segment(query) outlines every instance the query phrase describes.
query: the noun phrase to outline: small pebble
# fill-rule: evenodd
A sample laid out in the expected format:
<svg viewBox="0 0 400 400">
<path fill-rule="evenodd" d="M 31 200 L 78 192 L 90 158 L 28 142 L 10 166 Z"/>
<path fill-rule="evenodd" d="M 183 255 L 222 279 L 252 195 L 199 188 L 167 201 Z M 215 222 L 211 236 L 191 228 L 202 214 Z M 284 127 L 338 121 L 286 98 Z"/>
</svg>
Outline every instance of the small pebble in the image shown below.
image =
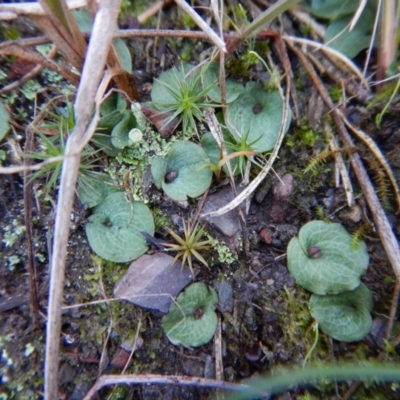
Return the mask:
<svg viewBox="0 0 400 400">
<path fill-rule="evenodd" d="M 259 232 L 259 236 L 262 241 L 267 244 L 271 244 L 272 242 L 272 238 L 270 230 L 268 228 L 264 228 Z"/>
<path fill-rule="evenodd" d="M 227 312 L 232 312 L 233 308 L 233 291 L 232 287 L 228 282 L 224 281 L 217 284 L 217 289 L 219 298 L 220 310 L 222 313 Z"/>
<path fill-rule="evenodd" d="M 212 356 L 208 355 L 206 358 L 204 370 L 204 377 L 208 379 L 214 379 L 215 377 L 215 370 L 213 358 Z"/>
</svg>

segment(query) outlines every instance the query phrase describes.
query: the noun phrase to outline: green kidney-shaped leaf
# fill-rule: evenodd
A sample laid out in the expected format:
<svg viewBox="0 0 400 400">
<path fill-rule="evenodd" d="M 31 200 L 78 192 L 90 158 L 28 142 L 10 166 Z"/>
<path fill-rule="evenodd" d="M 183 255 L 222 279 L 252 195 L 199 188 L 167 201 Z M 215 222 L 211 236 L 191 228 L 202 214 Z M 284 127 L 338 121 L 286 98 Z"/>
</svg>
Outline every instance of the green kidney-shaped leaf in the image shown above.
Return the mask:
<svg viewBox="0 0 400 400">
<path fill-rule="evenodd" d="M 202 147 L 205 151 L 209 157 L 212 164 L 217 165 L 221 158 L 221 153 L 220 148 L 217 143 L 213 136 L 210 132 L 206 132 L 206 133 L 202 135 L 201 142 L 200 142 Z"/>
<path fill-rule="evenodd" d="M 122 112 L 126 107 L 126 101 L 121 93 L 117 92 L 116 92 L 114 93 L 113 93 L 105 99 L 101 105 L 100 112 L 103 117 L 108 115 L 116 111 Z"/>
<path fill-rule="evenodd" d="M 321 18 L 331 19 L 335 19 L 345 15 L 354 14 L 354 13 L 359 5 L 359 3 L 352 0 L 343 0 L 339 2 L 336 0 L 312 0 L 311 7 L 306 7 L 312 14 L 317 16 Z"/>
<path fill-rule="evenodd" d="M 204 193 L 211 184 L 212 176 L 212 172 L 207 166 L 210 161 L 205 151 L 197 144 L 187 141 L 178 141 L 173 143 L 170 150 L 165 158 L 157 157 L 153 159 L 151 169 L 154 181 L 157 187 L 161 187 L 168 196 L 177 201 L 186 201 L 188 196 L 194 198 Z"/>
<path fill-rule="evenodd" d="M 112 112 L 108 113 L 108 111 L 111 107 L 110 106 L 111 101 L 104 104 L 105 107 L 103 111 L 107 112 L 99 121 L 96 129 L 100 132 L 105 133 L 103 132 L 111 133 L 114 128 L 118 123 L 122 121 L 124 114 L 123 115 L 123 110 L 115 109 Z M 116 103 L 116 107 L 118 107 Z"/>
<path fill-rule="evenodd" d="M 221 95 L 220 88 L 218 84 L 219 76 L 219 63 L 215 62 L 211 62 L 205 66 L 202 71 L 203 75 L 202 79 L 204 88 L 208 88 L 207 95 L 213 102 L 217 103 L 221 103 Z M 244 91 L 244 87 L 241 83 L 228 79 L 225 84 L 226 86 L 226 104 L 230 103 L 237 99 L 238 96 Z"/>
<path fill-rule="evenodd" d="M 194 283 L 178 296 L 177 301 L 178 305 L 173 303 L 168 314 L 162 318 L 162 323 L 163 329 L 170 341 L 174 344 L 183 346 L 187 348 L 192 347 L 197 347 L 207 343 L 211 340 L 215 332 L 217 325 L 217 317 L 214 311 L 218 300 L 217 292 L 203 283 Z"/>
<path fill-rule="evenodd" d="M 299 284 L 313 293 L 322 295 L 333 294 L 352 290 L 360 285 L 360 276 L 368 268 L 369 258 L 365 242 L 360 242 L 355 249 L 351 246 L 352 237 L 341 224 L 327 223 L 323 221 L 311 221 L 302 227 L 297 237 L 291 239 L 287 248 L 288 268 Z M 313 257 L 308 254 L 313 251 L 318 251 Z"/>
<path fill-rule="evenodd" d="M 120 38 L 115 38 L 113 41 L 113 46 L 117 56 L 123 69 L 129 73 L 132 73 L 132 58 L 129 50 L 127 46 L 124 41 Z"/>
<path fill-rule="evenodd" d="M 322 296 L 314 294 L 310 300 L 310 310 L 313 317 L 319 324 L 324 332 L 337 340 L 351 342 L 361 340 L 368 334 L 371 328 L 372 320 L 370 313 L 372 311 L 373 303 L 372 296 L 369 290 L 365 285 L 361 284 L 357 289 L 336 295 Z"/>
<path fill-rule="evenodd" d="M 360 51 L 369 47 L 371 39 L 372 29 L 373 29 L 376 12 L 374 8 L 366 7 L 363 12 L 357 23 L 351 31 L 348 30 L 348 26 L 354 15 L 348 15 L 334 20 L 327 29 L 324 39 L 325 43 L 329 43 L 329 46 L 351 58 L 355 57 Z"/>
<path fill-rule="evenodd" d="M 9 119 L 9 115 L 7 110 L 3 103 L 0 102 L 0 141 L 3 139 L 9 130 L 10 128 Z"/>
<path fill-rule="evenodd" d="M 124 148 L 130 144 L 129 133 L 132 129 L 136 127 L 137 125 L 136 119 L 133 113 L 129 110 L 126 110 L 121 113 L 122 114 L 122 118 L 118 124 L 113 128 L 111 136 L 112 145 L 120 149 Z"/>
<path fill-rule="evenodd" d="M 121 104 L 117 98 L 113 98 L 103 103 L 104 109 L 102 107 L 102 114 L 104 111 L 104 116 L 100 119 L 97 126 L 96 131 L 92 139 L 92 141 L 94 144 L 108 155 L 114 157 L 120 153 L 121 149 L 114 146 L 112 142 L 115 138 L 113 139 L 111 135 L 113 129 L 122 121 L 124 114 L 122 113 L 123 107 L 122 109 Z M 129 139 L 129 130 L 127 136 Z"/>
<path fill-rule="evenodd" d="M 124 193 L 118 192 L 110 195 L 98 206 L 94 210 L 94 212 L 86 225 L 86 231 L 89 243 L 94 252 L 104 259 L 115 262 L 128 262 L 137 258 L 146 252 L 148 247 L 145 238 L 140 232 L 144 231 L 151 235 L 154 235 L 154 222 L 152 214 L 146 205 L 140 202 L 126 199 Z"/>
<path fill-rule="evenodd" d="M 79 199 L 83 204 L 90 208 L 92 208 L 99 204 L 109 195 L 118 191 L 118 189 L 115 185 L 111 178 L 107 175 L 90 171 L 89 173 L 87 170 L 85 175 L 78 176 L 78 183 L 76 192 Z"/>
<path fill-rule="evenodd" d="M 114 157 L 116 157 L 121 151 L 121 149 L 117 148 L 112 144 L 111 135 L 106 133 L 95 133 L 92 138 L 91 143 L 93 144 L 98 148 L 109 156 Z"/>
<path fill-rule="evenodd" d="M 253 82 L 248 82 L 245 89 L 236 100 L 227 105 L 227 110 L 228 120 L 233 127 L 228 126 L 233 134 L 239 142 L 241 136 L 248 135 L 247 142 L 255 152 L 265 152 L 271 150 L 274 146 L 280 130 L 283 108 L 283 103 L 280 95 L 278 91 L 268 92 L 263 89 Z"/>
<path fill-rule="evenodd" d="M 88 33 L 91 32 L 93 23 L 92 18 L 89 12 L 85 9 L 80 9 L 82 10 L 72 10 L 72 13 L 80 31 L 84 33 Z"/>
<path fill-rule="evenodd" d="M 165 158 L 157 156 L 153 160 L 151 166 L 151 170 L 153 178 L 155 184 L 158 189 L 162 189 L 162 185 L 165 179 L 165 175 L 167 174 L 168 166 L 168 160 Z"/>
</svg>

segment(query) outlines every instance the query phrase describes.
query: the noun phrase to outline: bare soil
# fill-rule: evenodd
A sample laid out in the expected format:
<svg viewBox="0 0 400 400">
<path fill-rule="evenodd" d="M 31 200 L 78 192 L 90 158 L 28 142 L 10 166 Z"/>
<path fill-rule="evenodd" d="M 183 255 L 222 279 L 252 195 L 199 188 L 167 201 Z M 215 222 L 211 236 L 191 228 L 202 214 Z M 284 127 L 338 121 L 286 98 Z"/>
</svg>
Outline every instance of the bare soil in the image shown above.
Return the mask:
<svg viewBox="0 0 400 400">
<path fill-rule="evenodd" d="M 245 222 L 250 246 L 247 254 L 242 246 L 237 251 L 237 261 L 229 264 L 215 261 L 210 270 L 201 267 L 197 280 L 215 287 L 224 280 L 233 288 L 233 308 L 228 312 L 218 312 L 222 325 L 222 349 L 224 380 L 234 382 L 268 371 L 278 371 L 285 367 L 301 365 L 315 338 L 309 331 L 312 321 L 307 304 L 310 294 L 297 285 L 287 269 L 285 255 L 288 242 L 306 222 L 323 217 L 342 224 L 351 232 L 355 232 L 369 218 L 362 194 L 356 202 L 364 217 L 355 223 L 347 206 L 343 189 L 334 187 L 334 163 L 329 159 L 310 173 L 303 172 L 311 156 L 318 155 L 326 145 L 323 133 L 317 133 L 313 144 L 306 143 L 299 129 L 293 126 L 288 133 L 274 168 L 276 174 L 270 174 L 254 196 Z M 113 287 L 128 266 L 103 261 L 93 256 L 86 237 L 84 226 L 88 213 L 76 202 L 71 219 L 64 301 L 65 305 L 82 305 L 65 310 L 62 323 L 60 370 L 60 398 L 81 400 L 101 373 L 120 374 L 132 349 L 136 348 L 125 373 L 182 375 L 215 378 L 215 351 L 213 342 L 195 349 L 186 349 L 170 344 L 161 327 L 162 314 L 146 310 L 124 301 L 95 305 L 83 305 L 90 301 L 112 297 Z M 22 178 L 16 174 L 0 176 L 0 236 L 1 240 L 0 289 L 0 347 L 3 355 L 0 361 L 3 383 L 0 393 L 2 399 L 40 399 L 43 388 L 43 373 L 48 277 L 54 219 L 54 204 L 41 198 L 34 202 L 32 225 L 40 311 L 40 327 L 35 329 L 30 316 L 28 279 L 26 270 L 27 244 L 24 229 L 24 198 Z M 363 281 L 374 294 L 373 329 L 364 341 L 349 344 L 338 342 L 322 334 L 311 358 L 315 362 L 377 360 L 384 355 L 392 361 L 399 361 L 399 347 L 387 354 L 384 344 L 384 329 L 392 304 L 395 279 L 377 234 L 371 229 L 365 237 L 371 260 Z M 400 166 L 399 159 L 400 133 L 397 110 L 393 109 L 386 117 L 382 129 L 378 131 L 373 123 L 374 113 L 353 102 L 352 114 L 358 125 L 369 133 L 387 156 L 399 182 Z M 217 394 L 211 389 L 155 385 L 121 386 L 115 389 L 102 389 L 97 398 L 130 399 L 209 399 Z M 346 382 L 335 385 L 327 383 L 306 385 L 273 397 L 281 399 L 335 399 L 344 397 L 353 382 Z M 149 70 L 144 51 L 148 40 L 138 40 L 131 43 L 136 55 L 135 68 L 144 101 L 148 98 L 148 85 L 161 69 L 156 63 L 156 71 Z M 394 399 L 400 396 L 390 385 L 372 385 L 359 386 L 352 399 Z M 168 218 L 175 214 L 190 216 L 197 207 L 194 200 L 186 210 L 159 195 L 160 202 L 150 206 L 160 210 Z M 293 194 L 283 202 L 275 198 L 273 189 L 279 182 L 276 175 L 281 177 L 288 174 L 293 177 Z M 306 116 L 311 85 L 300 66 L 294 65 L 295 78 L 304 89 L 300 99 L 300 109 Z M 170 43 L 161 40 L 167 66 L 180 63 L 178 56 L 187 42 L 177 41 L 175 49 Z M 388 216 L 396 233 L 400 234 L 394 204 L 389 201 Z M 189 52 L 193 62 L 200 61 L 194 55 L 206 48 L 205 44 L 193 41 Z M 260 346 L 261 352 L 254 360 L 249 354 L 250 348 Z M 258 80 L 259 70 L 255 66 L 248 72 L 252 80 Z M 218 235 L 213 229 L 208 228 L 209 234 Z M 351 175 L 357 191 L 356 179 Z"/>
</svg>

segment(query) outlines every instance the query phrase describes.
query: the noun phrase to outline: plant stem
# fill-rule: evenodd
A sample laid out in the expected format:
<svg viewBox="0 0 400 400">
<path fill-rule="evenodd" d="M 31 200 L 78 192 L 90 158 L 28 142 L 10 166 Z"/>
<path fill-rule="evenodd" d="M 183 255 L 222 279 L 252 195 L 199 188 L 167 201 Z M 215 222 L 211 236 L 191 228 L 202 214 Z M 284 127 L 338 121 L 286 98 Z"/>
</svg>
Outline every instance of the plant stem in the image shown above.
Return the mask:
<svg viewBox="0 0 400 400">
<path fill-rule="evenodd" d="M 84 66 L 75 104 L 76 124 L 73 132 L 67 141 L 66 154 L 71 156 L 66 157 L 63 166 L 58 201 L 54 236 L 53 257 L 50 268 L 50 282 L 45 364 L 45 400 L 53 400 L 59 398 L 58 385 L 58 371 L 61 322 L 61 309 L 69 229 L 69 220 L 72 207 L 82 151 L 87 139 L 87 129 L 92 113 L 95 96 L 101 78 L 113 35 L 120 7 L 120 0 L 100 0 L 99 9 L 96 15 L 87 55 Z"/>
<path fill-rule="evenodd" d="M 235 390 L 242 391 L 250 388 L 246 385 L 238 384 L 215 380 L 198 377 L 187 376 L 144 374 L 146 375 L 130 374 L 125 375 L 104 375 L 100 377 L 84 398 L 84 400 L 90 400 L 96 393 L 99 390 L 103 387 L 115 384 L 165 384 L 185 386 L 190 386 L 214 388 L 228 390 Z"/>
<path fill-rule="evenodd" d="M 387 69 L 393 61 L 395 56 L 395 44 L 394 40 L 396 35 L 396 0 L 383 0 L 382 5 L 382 10 L 380 18 L 379 35 L 378 57 L 377 76 L 378 81 L 385 78 Z"/>
</svg>

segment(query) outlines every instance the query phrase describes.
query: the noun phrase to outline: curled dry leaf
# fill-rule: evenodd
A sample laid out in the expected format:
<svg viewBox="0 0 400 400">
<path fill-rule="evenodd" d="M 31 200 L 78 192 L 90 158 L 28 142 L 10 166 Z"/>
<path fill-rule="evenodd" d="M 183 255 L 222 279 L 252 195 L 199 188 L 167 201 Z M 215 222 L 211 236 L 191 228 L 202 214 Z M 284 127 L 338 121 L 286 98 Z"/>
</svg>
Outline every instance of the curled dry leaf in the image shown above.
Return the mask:
<svg viewBox="0 0 400 400">
<path fill-rule="evenodd" d="M 139 306 L 150 309 L 158 310 L 165 313 L 169 310 L 173 298 L 177 296 L 186 285 L 192 281 L 191 273 L 188 267 L 181 268 L 181 263 L 173 257 L 164 253 L 158 253 L 151 255 L 144 255 L 132 263 L 126 273 L 117 283 L 114 289 L 114 296 L 117 298 L 125 299 Z"/>
<path fill-rule="evenodd" d="M 177 127 L 178 123 L 178 118 L 176 117 L 171 120 L 170 119 L 174 112 L 161 112 L 153 109 L 144 105 L 141 105 L 141 109 L 143 114 L 155 127 L 162 137 L 166 139 L 170 137 L 174 132 Z"/>
</svg>

